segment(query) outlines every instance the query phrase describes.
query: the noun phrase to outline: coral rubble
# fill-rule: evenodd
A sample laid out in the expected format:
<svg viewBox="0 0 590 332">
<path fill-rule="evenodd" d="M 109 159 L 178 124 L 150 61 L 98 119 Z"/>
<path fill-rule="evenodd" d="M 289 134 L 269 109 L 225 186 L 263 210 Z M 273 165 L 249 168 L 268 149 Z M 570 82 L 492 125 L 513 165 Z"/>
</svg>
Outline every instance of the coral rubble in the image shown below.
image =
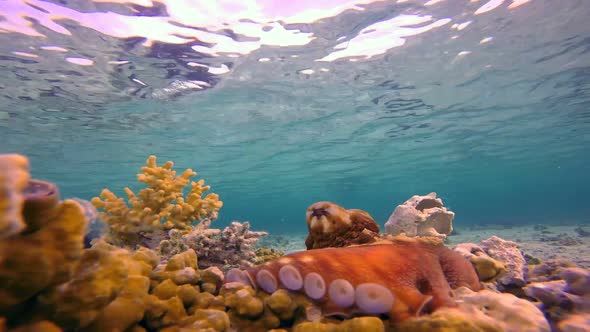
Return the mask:
<svg viewBox="0 0 590 332">
<path fill-rule="evenodd" d="M 451 233 L 453 229 L 452 224 L 455 214 L 444 207 L 441 199 L 436 197 L 436 193 L 434 192 L 424 196 L 415 195 L 402 204 L 397 206 L 385 224 L 385 233 L 396 235 L 404 233 L 408 236 L 430 236 L 445 239 L 447 235 Z"/>
</svg>

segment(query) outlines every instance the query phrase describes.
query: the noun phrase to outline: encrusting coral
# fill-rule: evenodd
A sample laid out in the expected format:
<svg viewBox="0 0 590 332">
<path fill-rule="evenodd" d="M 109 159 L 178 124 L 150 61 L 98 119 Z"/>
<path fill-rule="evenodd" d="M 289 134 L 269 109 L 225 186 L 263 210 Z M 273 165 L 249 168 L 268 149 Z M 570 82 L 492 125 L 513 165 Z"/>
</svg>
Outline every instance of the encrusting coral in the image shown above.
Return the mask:
<svg viewBox="0 0 590 332">
<path fill-rule="evenodd" d="M 173 162 L 169 161 L 160 166 L 157 165 L 155 156 L 150 156 L 147 160 L 145 166 L 140 169 L 144 173 L 137 174 L 137 181 L 147 184 L 147 188 L 142 189 L 136 194 L 129 188 L 124 188 L 128 198 L 128 204 L 108 189 L 104 189 L 100 196 L 92 199 L 92 203 L 98 208 L 104 210 L 100 217 L 109 225 L 109 232 L 106 238 L 108 242 L 117 245 L 135 247 L 139 245 L 154 247 L 164 238 L 170 229 L 189 230 L 194 224 L 207 219 L 214 220 L 223 204 L 216 193 L 210 193 L 203 197 L 204 192 L 209 190 L 211 186 L 204 186 L 204 180 L 189 182 L 196 172 L 188 168 L 181 174 L 177 176 L 173 169 Z M 190 182 L 190 190 L 185 198 L 183 194 L 183 188 Z"/>
</svg>

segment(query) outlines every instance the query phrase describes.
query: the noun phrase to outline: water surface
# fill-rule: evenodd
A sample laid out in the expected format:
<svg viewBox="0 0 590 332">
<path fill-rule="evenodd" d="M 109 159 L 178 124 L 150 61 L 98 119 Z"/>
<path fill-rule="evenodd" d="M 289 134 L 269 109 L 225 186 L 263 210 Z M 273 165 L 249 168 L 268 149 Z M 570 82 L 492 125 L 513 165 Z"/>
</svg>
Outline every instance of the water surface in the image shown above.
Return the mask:
<svg viewBox="0 0 590 332">
<path fill-rule="evenodd" d="M 119 194 L 126 185 L 136 189 L 135 176 L 149 154 L 156 154 L 161 162 L 172 159 L 179 169 L 194 168 L 226 202 L 216 223 L 220 227 L 235 219 L 251 221 L 254 227 L 278 233 L 305 232 L 304 208 L 317 200 L 329 200 L 350 208 L 366 209 L 382 224 L 394 208 L 411 196 L 435 191 L 457 215 L 455 224 L 589 223 L 590 153 L 590 10 L 583 0 L 399 1 L 344 0 L 287 2 L 279 0 L 251 1 L 67 1 L 3 0 L 0 9 L 0 153 L 17 152 L 31 157 L 33 176 L 58 182 L 64 197 L 92 198 L 106 186 Z"/>
</svg>

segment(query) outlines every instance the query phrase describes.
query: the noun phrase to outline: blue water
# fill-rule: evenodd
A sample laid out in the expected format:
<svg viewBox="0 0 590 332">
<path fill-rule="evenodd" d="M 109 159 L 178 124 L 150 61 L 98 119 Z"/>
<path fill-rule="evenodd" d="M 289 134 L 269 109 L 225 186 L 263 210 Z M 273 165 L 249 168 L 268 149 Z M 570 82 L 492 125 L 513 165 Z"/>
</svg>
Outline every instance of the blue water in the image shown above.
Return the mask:
<svg viewBox="0 0 590 332">
<path fill-rule="evenodd" d="M 365 209 L 382 225 L 396 206 L 413 195 L 436 191 L 448 208 L 456 213 L 455 225 L 546 223 L 590 223 L 590 61 L 590 7 L 583 0 L 479 1 L 375 1 L 329 1 L 322 5 L 306 0 L 289 9 L 279 1 L 257 1 L 262 10 L 255 15 L 228 6 L 214 10 L 218 17 L 191 20 L 165 4 L 149 7 L 76 1 L 53 3 L 39 1 L 28 7 L 19 0 L 0 1 L 0 82 L 0 153 L 19 152 L 31 158 L 33 176 L 59 184 L 63 196 L 90 199 L 106 187 L 121 195 L 125 185 L 137 190 L 135 175 L 151 153 L 161 162 L 173 160 L 177 169 L 194 168 L 225 203 L 215 224 L 220 228 L 233 220 L 250 221 L 254 228 L 277 233 L 305 233 L 305 208 L 317 200 L 329 200 L 348 208 Z M 164 35 L 136 30 L 129 34 L 112 31 L 103 14 L 110 11 L 124 22 L 170 17 L 172 30 L 155 29 Z M 182 25 L 223 37 L 215 43 L 203 37 L 179 43 L 170 42 Z M 399 15 L 410 15 L 410 25 L 391 29 Z M 292 37 L 263 35 L 281 29 L 300 31 Z M 213 2 L 195 1 L 188 7 L 202 10 Z M 70 19 L 47 21 L 46 11 Z M 315 7 L 317 17 L 295 16 Z M 240 14 L 257 28 L 241 26 Z M 59 30 L 52 22 L 68 30 L 70 35 Z M 151 20 L 144 29 L 157 26 Z M 340 5 L 347 10 L 332 12 Z"/>
</svg>

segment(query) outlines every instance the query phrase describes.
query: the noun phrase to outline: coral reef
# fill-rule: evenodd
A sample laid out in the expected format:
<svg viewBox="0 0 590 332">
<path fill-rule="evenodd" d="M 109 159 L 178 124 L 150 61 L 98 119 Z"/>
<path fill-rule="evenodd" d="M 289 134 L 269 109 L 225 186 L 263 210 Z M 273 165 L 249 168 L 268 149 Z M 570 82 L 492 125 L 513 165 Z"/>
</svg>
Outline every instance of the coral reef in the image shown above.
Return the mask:
<svg viewBox="0 0 590 332">
<path fill-rule="evenodd" d="M 51 183 L 30 179 L 27 158 L 18 155 L 0 156 L 0 331 L 121 331 L 206 332 L 245 331 L 301 332 L 312 331 L 506 331 L 547 332 L 550 328 L 543 314 L 550 318 L 554 330 L 563 332 L 584 331 L 589 321 L 590 272 L 566 262 L 546 262 L 533 268 L 527 275 L 520 250 L 513 243 L 494 238 L 483 241 L 482 245 L 462 244 L 451 250 L 444 245 L 441 237 L 416 237 L 380 235 L 378 226 L 366 211 L 346 210 L 326 201 L 312 205 L 308 219 L 312 249 L 283 256 L 282 252 L 254 246 L 267 233 L 250 231 L 250 223 L 234 222 L 223 230 L 209 228 L 221 205 L 217 195 L 201 197 L 208 187 L 194 181 L 190 193 L 184 198 L 182 190 L 194 172 L 188 170 L 176 177 L 170 162 L 158 167 L 152 156 L 138 178 L 149 186 L 136 195 L 128 189 L 129 204 L 106 190 L 92 203 L 103 211 L 100 217 L 88 202 L 80 199 L 59 200 L 57 187 Z M 524 287 L 523 298 L 495 291 L 483 290 L 480 281 L 502 280 L 505 274 L 512 278 L 505 286 Z M 101 217 L 106 222 L 107 234 L 97 237 L 101 232 Z M 140 246 L 147 244 L 158 250 Z M 535 306 L 529 299 L 539 300 Z"/>
<path fill-rule="evenodd" d="M 402 204 L 397 206 L 385 224 L 385 232 L 389 234 L 396 235 L 404 233 L 408 236 L 430 236 L 445 239 L 447 235 L 451 233 L 453 229 L 452 224 L 455 214 L 444 207 L 441 199 L 436 197 L 436 193 L 434 192 L 424 196 L 415 195 Z"/>
<path fill-rule="evenodd" d="M 343 247 L 355 244 L 361 244 L 374 242 L 378 236 L 380 231 L 379 226 L 367 212 L 356 209 L 351 209 L 347 210 L 342 207 L 330 202 L 317 202 L 308 207 L 306 215 L 308 230 L 308 236 L 305 242 L 307 249 L 313 249 L 333 247 Z"/>
<path fill-rule="evenodd" d="M 423 312 L 428 312 L 443 306 L 454 306 L 456 301 L 450 297 L 451 289 L 463 286 L 476 290 L 480 289 L 479 280 L 471 264 L 459 254 L 451 250 L 435 239 L 413 239 L 406 237 L 398 237 L 392 242 L 337 248 L 316 249 L 305 252 L 290 254 L 245 271 L 234 269 L 228 272 L 227 281 L 243 283 L 272 294 L 278 289 L 285 289 L 295 292 L 302 292 L 309 298 L 320 303 L 324 315 L 351 315 L 358 312 L 371 315 L 388 314 L 397 322 Z"/>
<path fill-rule="evenodd" d="M 178 230 L 173 229 L 169 231 L 169 239 L 161 241 L 158 247 L 158 252 L 165 257 L 182 252 L 188 249 L 192 249 L 198 254 L 200 267 L 219 266 L 228 269 L 232 267 L 242 266 L 242 267 L 251 265 L 258 260 L 255 245 L 260 238 L 267 235 L 267 232 L 251 231 L 249 222 L 233 222 L 222 230 L 209 228 L 210 224 L 210 220 L 205 220 L 185 234 Z"/>
<path fill-rule="evenodd" d="M 170 229 L 189 230 L 196 223 L 217 218 L 217 213 L 223 204 L 216 193 L 210 193 L 203 197 L 204 192 L 208 191 L 210 187 L 204 185 L 204 180 L 190 182 L 190 190 L 185 198 L 182 190 L 197 173 L 190 169 L 177 176 L 176 171 L 172 170 L 173 164 L 170 160 L 161 166 L 157 165 L 155 156 L 151 156 L 147 160 L 145 166 L 141 168 L 142 173 L 137 175 L 138 181 L 146 184 L 147 188 L 141 189 L 136 195 L 130 188 L 124 188 L 128 198 L 128 204 L 109 190 L 105 188 L 99 196 L 92 199 L 92 203 L 99 209 L 104 210 L 100 217 L 109 225 L 109 231 L 106 238 L 109 243 L 134 248 L 140 245 L 154 247 L 164 238 Z"/>
</svg>

